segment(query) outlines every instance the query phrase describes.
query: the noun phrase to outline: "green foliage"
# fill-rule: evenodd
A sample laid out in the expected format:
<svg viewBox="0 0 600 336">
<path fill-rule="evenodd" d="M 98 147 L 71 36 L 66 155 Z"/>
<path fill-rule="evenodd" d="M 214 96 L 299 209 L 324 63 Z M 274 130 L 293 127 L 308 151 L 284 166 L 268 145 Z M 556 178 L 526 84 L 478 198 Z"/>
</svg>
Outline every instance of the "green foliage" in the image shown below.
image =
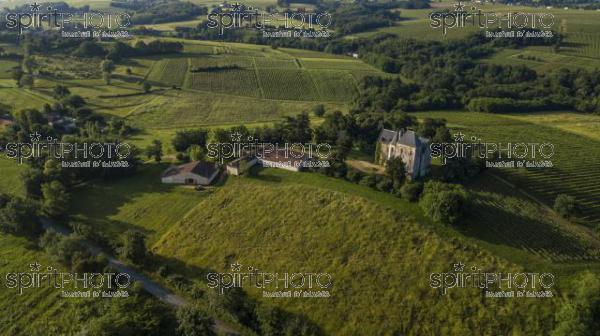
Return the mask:
<svg viewBox="0 0 600 336">
<path fill-rule="evenodd" d="M 556 212 L 561 216 L 565 218 L 568 218 L 574 215 L 578 212 L 578 204 L 575 197 L 564 194 L 559 194 L 556 198 L 553 207 Z"/>
<path fill-rule="evenodd" d="M 179 335 L 184 336 L 216 336 L 214 329 L 214 320 L 201 310 L 193 306 L 187 306 L 180 307 L 177 313 L 178 326 L 177 330 Z"/>
<path fill-rule="evenodd" d="M 42 211 L 47 215 L 51 217 L 59 217 L 67 213 L 69 202 L 69 196 L 64 186 L 60 182 L 55 180 L 48 183 L 42 184 L 41 188 L 42 194 Z"/>
<path fill-rule="evenodd" d="M 37 199 L 41 198 L 42 194 L 41 186 L 43 182 L 44 178 L 43 173 L 41 170 L 33 168 L 29 168 L 20 172 L 20 177 L 24 185 L 25 193 L 29 198 Z"/>
<path fill-rule="evenodd" d="M 120 249 L 120 255 L 125 259 L 137 265 L 143 264 L 146 260 L 147 252 L 145 241 L 145 236 L 141 232 L 134 230 L 127 230 L 123 235 L 122 241 L 122 245 Z"/>
<path fill-rule="evenodd" d="M 318 117 L 322 117 L 324 116 L 326 111 L 324 105 L 322 104 L 317 104 L 319 105 L 315 105 L 313 109 L 313 114 Z"/>
<path fill-rule="evenodd" d="M 55 86 L 53 90 L 53 95 L 55 99 L 61 99 L 71 94 L 70 90 L 65 86 L 63 85 L 58 84 L 60 85 Z"/>
<path fill-rule="evenodd" d="M 566 300 L 556 315 L 556 326 L 552 333 L 552 336 L 589 336 L 596 335 L 600 329 L 600 278 L 596 275 L 590 272 L 585 272 L 579 276 L 574 285 L 574 295 Z"/>
<path fill-rule="evenodd" d="M 190 160 L 193 161 L 199 161 L 204 159 L 205 155 L 204 151 L 200 145 L 199 145 L 194 144 L 189 147 L 188 151 Z M 245 161 L 241 161 L 244 162 L 245 164 Z"/>
<path fill-rule="evenodd" d="M 198 145 L 203 148 L 207 142 L 208 134 L 207 130 L 197 129 L 195 130 L 187 130 L 177 131 L 175 135 L 172 140 L 172 144 L 175 150 L 179 152 L 183 152 L 187 151 L 190 146 L 194 145 Z"/>
<path fill-rule="evenodd" d="M 162 159 L 162 143 L 159 139 L 154 139 L 150 145 L 146 147 L 145 152 L 145 153 L 148 158 L 152 158 L 153 157 L 156 162 L 160 162 Z"/>
<path fill-rule="evenodd" d="M 466 208 L 468 200 L 467 192 L 462 186 L 455 184 L 447 184 L 436 181 L 427 181 L 424 186 L 423 195 L 420 202 L 421 207 L 427 216 L 436 222 L 444 224 L 450 224 L 454 225 L 458 223 L 466 213 Z"/>
<path fill-rule="evenodd" d="M 406 183 L 401 187 L 400 192 L 402 197 L 407 200 L 411 202 L 413 202 L 417 201 L 423 189 L 423 183 L 422 183 L 418 181 L 412 181 L 407 183 Z"/>
<path fill-rule="evenodd" d="M 79 46 L 73 53 L 75 56 L 82 57 L 101 57 L 107 54 L 102 46 L 97 43 L 93 41 L 83 41 Z"/>
<path fill-rule="evenodd" d="M 394 190 L 399 191 L 403 184 L 406 179 L 406 175 L 407 173 L 405 164 L 402 160 L 402 158 L 398 156 L 387 160 L 385 167 L 386 173 L 390 178 L 392 182 Z"/>
<path fill-rule="evenodd" d="M 42 228 L 37 216 L 37 204 L 30 200 L 17 197 L 12 197 L 2 194 L 0 197 L 0 231 L 17 235 L 25 236 L 31 238 L 37 237 L 42 232 Z"/>
<path fill-rule="evenodd" d="M 149 93 L 151 90 L 152 86 L 149 82 L 145 81 L 144 82 L 142 85 L 143 89 L 145 93 Z"/>
</svg>

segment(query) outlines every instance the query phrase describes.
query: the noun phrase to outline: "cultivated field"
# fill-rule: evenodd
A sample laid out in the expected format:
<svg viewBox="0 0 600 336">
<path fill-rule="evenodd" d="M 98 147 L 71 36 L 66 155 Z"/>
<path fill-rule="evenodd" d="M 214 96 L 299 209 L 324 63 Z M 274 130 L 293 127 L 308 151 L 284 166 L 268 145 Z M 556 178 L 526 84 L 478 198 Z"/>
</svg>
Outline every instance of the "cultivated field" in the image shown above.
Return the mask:
<svg viewBox="0 0 600 336">
<path fill-rule="evenodd" d="M 595 134 L 595 129 L 600 121 L 600 117 L 570 113 L 564 124 L 559 120 L 564 114 L 550 114 L 505 115 L 459 112 L 424 112 L 415 114 L 418 118 L 426 117 L 445 118 L 453 131 L 460 131 L 468 137 L 475 136 L 484 142 L 537 143 L 553 143 L 555 153 L 551 160 L 555 166 L 551 168 L 511 169 L 495 169 L 497 173 L 507 178 L 518 186 L 523 188 L 546 203 L 551 205 L 558 194 L 563 193 L 575 196 L 583 208 L 582 223 L 594 229 L 600 224 L 600 172 L 597 168 L 600 164 L 600 155 L 597 138 L 591 137 L 585 134 Z M 546 122 L 550 118 L 555 122 Z"/>
</svg>

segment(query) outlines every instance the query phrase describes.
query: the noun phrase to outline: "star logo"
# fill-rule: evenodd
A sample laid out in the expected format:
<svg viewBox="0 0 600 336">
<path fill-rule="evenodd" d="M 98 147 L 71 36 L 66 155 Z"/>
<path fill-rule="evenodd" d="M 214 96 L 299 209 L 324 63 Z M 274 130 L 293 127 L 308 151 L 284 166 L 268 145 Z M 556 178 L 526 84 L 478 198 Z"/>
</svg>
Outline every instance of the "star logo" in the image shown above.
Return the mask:
<svg viewBox="0 0 600 336">
<path fill-rule="evenodd" d="M 464 270 L 465 264 L 464 264 L 461 262 L 453 264 L 453 270 L 456 272 L 462 272 Z"/>
<path fill-rule="evenodd" d="M 29 265 L 32 272 L 39 272 L 41 267 L 41 265 L 37 262 L 34 263 Z"/>
<path fill-rule="evenodd" d="M 241 11 L 241 9 L 242 5 L 240 3 L 237 2 L 232 6 L 232 10 L 238 12 L 236 11 Z"/>
<path fill-rule="evenodd" d="M 30 134 L 31 141 L 34 142 L 39 142 L 41 138 L 41 136 L 38 132 L 34 132 L 36 133 Z"/>
<path fill-rule="evenodd" d="M 30 11 L 39 11 L 41 6 L 41 5 L 35 2 L 36 3 L 30 4 Z"/>
<path fill-rule="evenodd" d="M 243 266 L 237 262 L 233 263 L 235 264 L 231 264 L 231 268 L 233 272 L 239 272 L 241 270 L 241 266 Z"/>
<path fill-rule="evenodd" d="M 455 141 L 460 142 L 461 142 L 465 139 L 464 138 L 465 135 L 460 132 L 457 133 L 453 135 L 455 139 Z"/>
<path fill-rule="evenodd" d="M 231 134 L 231 137 L 232 141 L 236 142 L 240 142 L 241 140 L 242 135 L 238 132 L 235 132 Z"/>
<path fill-rule="evenodd" d="M 465 5 L 460 1 L 459 0 L 457 4 L 454 4 L 454 10 L 457 12 L 463 12 L 465 7 Z"/>
</svg>

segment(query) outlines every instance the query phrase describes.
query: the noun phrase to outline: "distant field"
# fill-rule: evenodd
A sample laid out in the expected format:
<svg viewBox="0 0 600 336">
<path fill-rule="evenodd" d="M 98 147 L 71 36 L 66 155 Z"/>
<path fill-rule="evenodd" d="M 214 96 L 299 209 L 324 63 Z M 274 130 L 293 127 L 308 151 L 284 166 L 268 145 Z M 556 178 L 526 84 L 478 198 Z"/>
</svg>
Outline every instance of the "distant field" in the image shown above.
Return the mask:
<svg viewBox="0 0 600 336">
<path fill-rule="evenodd" d="M 533 47 L 522 49 L 506 49 L 499 52 L 483 62 L 506 65 L 514 65 L 521 64 L 529 67 L 541 73 L 550 72 L 558 68 L 581 69 L 589 71 L 593 71 L 600 68 L 600 59 L 596 59 L 571 55 L 566 52 L 562 52 L 556 53 L 552 51 L 550 47 L 545 48 L 539 47 Z"/>
<path fill-rule="evenodd" d="M 357 92 L 357 84 L 364 75 L 386 75 L 361 61 L 350 57 L 319 52 L 236 43 L 225 43 L 209 41 L 184 41 L 184 50 L 182 54 L 136 58 L 118 62 L 110 85 L 105 84 L 98 70 L 99 60 L 86 63 L 68 56 L 38 57 L 39 61 L 60 74 L 60 78 L 38 77 L 32 90 L 16 88 L 14 81 L 1 75 L 2 66 L 7 69 L 14 65 L 10 62 L 0 63 L 0 98 L 7 104 L 16 108 L 40 108 L 47 103 L 53 103 L 52 92 L 55 86 L 61 84 L 67 86 L 72 93 L 82 96 L 88 103 L 90 107 L 103 114 L 124 117 L 134 126 L 154 129 L 193 126 L 236 125 L 243 123 L 257 123 L 274 122 L 285 116 L 292 115 L 311 110 L 315 104 L 324 104 L 329 111 L 336 110 L 347 111 L 351 101 Z M 144 94 L 141 83 L 147 80 L 152 86 L 152 92 Z M 155 38 L 146 37 L 139 40 L 149 42 Z M 183 41 L 179 39 L 164 38 L 166 40 Z"/>
<path fill-rule="evenodd" d="M 141 127 L 155 129 L 218 125 L 236 125 L 248 123 L 279 121 L 284 116 L 292 115 L 311 110 L 317 102 L 310 102 L 275 100 L 236 96 L 199 91 L 195 92 L 179 90 L 169 90 L 161 93 L 155 93 L 145 97 L 147 102 L 132 108 L 125 118 L 135 125 Z M 340 103 L 324 103 L 328 111 L 336 110 L 347 111 L 347 105 Z"/>
<path fill-rule="evenodd" d="M 8 79 L 12 78 L 12 72 L 13 68 L 18 66 L 20 64 L 19 63 L 15 61 L 2 59 L 1 61 L 0 59 L 0 78 L 3 79 Z"/>
<path fill-rule="evenodd" d="M 154 63 L 147 78 L 148 81 L 171 85 L 182 86 L 185 80 L 188 70 L 188 58 L 172 58 L 170 59 L 165 59 Z"/>
<path fill-rule="evenodd" d="M 507 178 L 518 186 L 524 188 L 551 206 L 558 193 L 565 193 L 576 197 L 583 208 L 583 223 L 593 228 L 600 224 L 600 170 L 596 169 L 600 166 L 599 140 L 587 134 L 595 134 L 596 125 L 600 122 L 600 117 L 580 114 L 570 114 L 566 122 L 561 122 L 561 118 L 564 114 L 550 114 L 504 115 L 460 112 L 423 112 L 414 114 L 420 118 L 427 117 L 446 118 L 452 131 L 460 131 L 468 137 L 475 136 L 487 142 L 534 143 L 553 143 L 555 153 L 551 160 L 555 166 L 551 168 L 521 169 L 514 168 L 493 169 L 499 174 Z M 550 118 L 554 122 L 546 122 Z"/>
<path fill-rule="evenodd" d="M 0 101 L 4 104 L 8 105 L 17 110 L 31 108 L 41 108 L 45 104 L 53 101 L 47 97 L 46 97 L 28 89 L 10 88 L 0 88 Z"/>
</svg>

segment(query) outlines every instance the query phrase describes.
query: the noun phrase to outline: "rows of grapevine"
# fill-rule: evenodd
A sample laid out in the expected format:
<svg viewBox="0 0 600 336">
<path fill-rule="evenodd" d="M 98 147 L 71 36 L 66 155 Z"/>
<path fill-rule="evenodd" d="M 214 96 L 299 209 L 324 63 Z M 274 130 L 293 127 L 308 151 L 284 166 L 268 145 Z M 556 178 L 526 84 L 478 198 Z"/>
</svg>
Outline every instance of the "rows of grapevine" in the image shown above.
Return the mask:
<svg viewBox="0 0 600 336">
<path fill-rule="evenodd" d="M 186 75 L 188 71 L 188 58 L 171 58 L 159 61 L 154 64 L 147 78 L 149 81 L 172 85 L 180 86 L 184 83 Z"/>
<path fill-rule="evenodd" d="M 358 91 L 353 77 L 350 73 L 345 71 L 325 70 L 308 70 L 316 86 L 321 98 L 326 101 L 351 101 Z"/>
<path fill-rule="evenodd" d="M 272 99 L 297 100 L 319 100 L 319 94 L 308 72 L 307 71 L 287 69 L 268 69 L 258 69 L 258 73 L 260 84 L 264 92 L 265 98 Z"/>
<path fill-rule="evenodd" d="M 578 32 L 573 32 L 567 34 L 565 52 L 573 55 L 595 58 L 600 58 L 600 33 Z"/>
<path fill-rule="evenodd" d="M 224 69 L 226 70 L 208 71 L 190 73 L 187 85 L 191 88 L 196 90 L 216 92 L 242 96 L 260 97 L 260 88 L 254 70 L 242 69 Z"/>
<path fill-rule="evenodd" d="M 600 260 L 600 241 L 584 231 L 580 230 L 569 231 L 559 225 L 552 216 L 548 216 L 535 202 L 526 201 L 521 198 L 507 197 L 484 191 L 476 191 L 473 202 L 472 211 L 466 231 L 475 235 L 480 239 L 498 243 L 522 250 L 542 258 L 560 262 L 575 261 Z M 493 219 L 482 223 L 482 218 Z M 485 189 L 494 188 L 488 184 Z"/>
</svg>

